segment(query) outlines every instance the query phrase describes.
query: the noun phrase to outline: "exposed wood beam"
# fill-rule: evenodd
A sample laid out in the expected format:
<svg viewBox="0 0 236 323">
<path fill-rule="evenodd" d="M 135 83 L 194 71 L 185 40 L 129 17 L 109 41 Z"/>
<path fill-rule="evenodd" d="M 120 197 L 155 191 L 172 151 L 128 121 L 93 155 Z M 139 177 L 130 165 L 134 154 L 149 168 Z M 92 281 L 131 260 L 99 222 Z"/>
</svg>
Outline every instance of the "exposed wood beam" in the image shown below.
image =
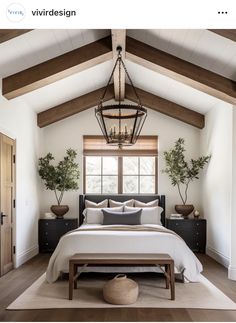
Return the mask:
<svg viewBox="0 0 236 323">
<path fill-rule="evenodd" d="M 37 65 L 3 79 L 3 94 L 7 99 L 11 99 L 37 89 L 69 76 L 106 61 L 112 58 L 112 54 L 111 37 L 109 36 L 74 50 Z"/>
<path fill-rule="evenodd" d="M 54 107 L 42 112 L 37 114 L 37 123 L 40 128 L 44 127 L 51 124 L 66 118 L 95 106 L 97 105 L 103 93 L 105 88 L 101 88 L 94 91 L 74 99 Z M 114 98 L 114 88 L 112 83 L 108 88 L 104 102 Z"/>
<path fill-rule="evenodd" d="M 173 79 L 188 85 L 196 89 L 222 100 L 232 104 L 236 104 L 236 82 L 198 66 L 188 62 L 162 51 L 127 36 L 126 49 L 126 58 L 134 62 L 152 70 L 167 76 Z"/>
<path fill-rule="evenodd" d="M 208 30 L 225 38 L 227 38 L 235 42 L 236 42 L 236 29 L 208 29 Z"/>
<path fill-rule="evenodd" d="M 181 121 L 200 129 L 204 128 L 205 123 L 205 119 L 204 115 L 184 107 L 160 97 L 152 94 L 141 89 L 135 87 L 142 103 L 146 107 Z M 125 97 L 130 100 L 134 102 L 138 103 L 137 98 L 132 88 L 129 84 L 126 84 L 126 90 Z"/>
<path fill-rule="evenodd" d="M 21 35 L 29 32 L 33 30 L 31 29 L 0 29 L 0 43 L 6 42 L 7 41 L 13 38 L 17 37 Z"/>
<path fill-rule="evenodd" d="M 144 106 L 186 123 L 201 129 L 204 128 L 205 120 L 204 115 L 194 111 L 188 109 L 173 102 L 167 100 L 138 88 L 136 89 Z M 79 97 L 47 110 L 37 114 L 38 127 L 44 127 L 61 120 L 88 109 L 96 106 L 100 98 L 104 91 L 104 88 L 99 89 Z M 126 91 L 125 98 L 130 100 L 137 103 L 137 98 L 134 93 L 132 87 L 128 84 L 126 84 Z M 107 101 L 114 98 L 114 91 L 113 84 L 110 84 L 105 99 Z"/>
<path fill-rule="evenodd" d="M 123 60 L 125 57 L 126 37 L 126 30 L 124 29 L 112 29 L 112 40 L 113 60 L 115 64 L 115 60 L 116 62 L 118 52 L 117 51 L 117 47 L 121 45 L 122 51 L 122 56 Z M 119 71 L 118 66 L 114 72 L 114 86 L 115 100 L 119 100 Z M 122 67 L 120 75 L 121 73 L 120 82 L 121 82 L 120 87 L 121 92 L 120 94 L 121 100 L 124 100 L 125 94 L 125 73 Z"/>
</svg>

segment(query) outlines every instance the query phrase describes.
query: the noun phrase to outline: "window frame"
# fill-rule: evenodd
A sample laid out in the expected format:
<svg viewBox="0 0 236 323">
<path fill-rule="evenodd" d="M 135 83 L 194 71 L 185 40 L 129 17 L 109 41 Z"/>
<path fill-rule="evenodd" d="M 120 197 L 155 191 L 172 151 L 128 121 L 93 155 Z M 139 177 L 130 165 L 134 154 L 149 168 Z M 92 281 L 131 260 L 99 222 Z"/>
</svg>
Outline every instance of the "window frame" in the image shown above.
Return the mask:
<svg viewBox="0 0 236 323">
<path fill-rule="evenodd" d="M 125 176 L 123 173 L 123 157 L 127 157 L 127 156 L 117 156 L 118 158 L 118 193 L 113 193 L 116 194 L 150 194 L 152 193 L 139 193 L 141 192 L 133 193 L 123 193 L 123 176 Z M 153 193 L 152 194 L 158 194 L 158 156 L 151 156 L 146 156 L 147 157 L 154 157 L 155 159 L 155 174 L 153 175 L 146 175 L 147 176 L 155 176 L 155 192 Z M 83 156 L 83 190 L 84 194 L 94 194 L 92 193 L 86 192 L 86 177 L 90 175 L 86 175 L 86 157 L 92 157 L 90 156 Z M 102 157 L 100 158 L 106 157 L 110 157 L 109 155 L 105 156 L 99 155 L 99 150 L 97 155 L 94 154 L 95 157 Z M 130 157 L 145 157 L 141 155 L 134 156 L 136 155 L 129 156 Z M 102 162 L 101 165 L 101 175 L 96 175 L 99 176 L 103 177 L 102 170 Z M 140 177 L 145 175 L 143 175 L 137 174 L 139 175 L 133 175 L 139 177 L 139 183 L 140 181 Z M 109 194 L 107 193 L 96 193 L 99 194 Z M 102 180 L 101 182 L 101 191 L 102 189 Z M 140 184 L 139 187 L 140 189 Z"/>
</svg>

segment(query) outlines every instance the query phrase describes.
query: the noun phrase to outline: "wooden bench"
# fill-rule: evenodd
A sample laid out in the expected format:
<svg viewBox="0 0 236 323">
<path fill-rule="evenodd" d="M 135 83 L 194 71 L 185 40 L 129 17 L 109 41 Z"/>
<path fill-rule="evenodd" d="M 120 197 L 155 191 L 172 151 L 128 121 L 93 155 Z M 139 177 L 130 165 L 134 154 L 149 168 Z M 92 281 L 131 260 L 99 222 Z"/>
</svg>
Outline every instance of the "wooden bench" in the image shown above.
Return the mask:
<svg viewBox="0 0 236 323">
<path fill-rule="evenodd" d="M 171 301 L 175 299 L 175 288 L 174 265 L 174 260 L 167 254 L 87 254 L 84 253 L 80 254 L 76 254 L 70 258 L 69 263 L 69 300 L 73 300 L 73 289 L 77 289 L 77 280 L 83 269 L 78 273 L 78 267 L 81 266 L 85 267 L 89 265 L 95 266 L 110 265 L 121 265 L 133 266 L 150 265 L 159 266 L 162 270 L 165 276 L 166 280 L 166 287 L 168 290 L 170 286 L 171 297 Z"/>
</svg>

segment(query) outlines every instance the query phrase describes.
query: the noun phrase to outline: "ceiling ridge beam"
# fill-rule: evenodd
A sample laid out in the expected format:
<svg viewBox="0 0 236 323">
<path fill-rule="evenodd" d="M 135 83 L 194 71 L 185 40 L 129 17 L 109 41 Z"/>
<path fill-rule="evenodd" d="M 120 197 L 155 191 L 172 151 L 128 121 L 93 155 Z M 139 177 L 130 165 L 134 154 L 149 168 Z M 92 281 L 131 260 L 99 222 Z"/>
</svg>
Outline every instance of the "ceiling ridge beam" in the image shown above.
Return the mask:
<svg viewBox="0 0 236 323">
<path fill-rule="evenodd" d="M 121 53 L 123 61 L 125 58 L 126 36 L 126 29 L 112 29 L 112 40 L 113 60 L 115 65 L 118 55 L 117 47 L 120 46 L 122 49 Z M 119 66 L 117 66 L 114 72 L 113 76 L 114 82 L 114 86 L 115 100 L 119 101 L 119 94 L 120 96 L 121 101 L 123 101 L 125 97 L 125 72 L 122 66 L 121 65 L 120 76 L 120 93 L 119 90 Z"/>
<path fill-rule="evenodd" d="M 104 62 L 112 58 L 111 35 L 94 42 L 61 55 L 22 71 L 7 77 L 3 79 L 3 84 L 2 91 L 5 98 L 11 99 L 32 91 L 79 72 Z"/>
<path fill-rule="evenodd" d="M 29 32 L 33 30 L 34 29 L 0 29 L 0 43 L 3 43 L 9 40 L 17 37 Z"/>
<path fill-rule="evenodd" d="M 150 93 L 139 88 L 135 87 L 135 88 L 142 103 L 142 105 L 155 111 L 161 113 L 178 120 L 200 129 L 203 129 L 205 125 L 205 116 L 197 112 L 184 107 L 173 102 L 158 96 Z M 138 103 L 138 100 L 133 90 L 131 85 L 126 84 L 126 91 L 125 95 L 126 99 L 130 100 L 134 102 Z"/>
<path fill-rule="evenodd" d="M 37 114 L 37 123 L 40 128 L 44 127 L 56 122 L 93 107 L 97 106 L 98 103 L 104 92 L 105 87 L 98 89 L 76 98 L 44 111 Z M 114 85 L 110 84 L 107 90 L 107 92 L 103 102 L 107 101 L 114 98 Z"/>
<path fill-rule="evenodd" d="M 174 56 L 130 37 L 127 37 L 126 46 L 126 58 L 133 62 L 178 81 L 198 90 L 229 103 L 236 104 L 236 82 L 196 65 Z"/>
</svg>

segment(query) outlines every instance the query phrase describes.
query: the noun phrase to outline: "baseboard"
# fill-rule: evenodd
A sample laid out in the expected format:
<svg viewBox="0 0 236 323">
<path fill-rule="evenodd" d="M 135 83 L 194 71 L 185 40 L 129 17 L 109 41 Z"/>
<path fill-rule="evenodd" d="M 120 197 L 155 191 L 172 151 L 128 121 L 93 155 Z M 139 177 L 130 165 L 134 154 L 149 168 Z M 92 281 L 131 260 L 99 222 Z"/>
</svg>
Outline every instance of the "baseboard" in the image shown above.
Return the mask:
<svg viewBox="0 0 236 323">
<path fill-rule="evenodd" d="M 228 278 L 232 280 L 236 280 L 236 267 L 230 265 L 228 269 Z"/>
<path fill-rule="evenodd" d="M 30 248 L 22 253 L 21 253 L 18 255 L 16 255 L 16 268 L 20 266 L 27 261 L 33 257 L 38 254 L 39 250 L 38 245 L 36 246 L 34 246 Z"/>
<path fill-rule="evenodd" d="M 207 247 L 206 250 L 206 254 L 208 255 L 219 263 L 223 265 L 223 266 L 227 268 L 229 267 L 229 263 L 230 261 L 229 257 L 228 257 L 224 255 L 220 252 L 219 252 L 213 248 L 209 247 Z"/>
</svg>

